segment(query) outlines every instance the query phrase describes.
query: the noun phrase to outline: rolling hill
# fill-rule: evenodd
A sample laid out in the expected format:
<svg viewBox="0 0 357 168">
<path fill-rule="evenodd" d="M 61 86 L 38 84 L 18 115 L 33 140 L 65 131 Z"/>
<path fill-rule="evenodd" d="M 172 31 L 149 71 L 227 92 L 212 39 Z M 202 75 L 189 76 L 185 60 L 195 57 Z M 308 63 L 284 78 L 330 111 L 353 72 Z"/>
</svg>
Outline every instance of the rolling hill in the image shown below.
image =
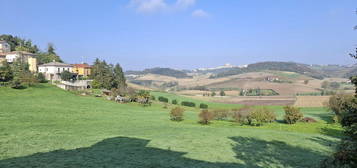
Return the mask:
<svg viewBox="0 0 357 168">
<path fill-rule="evenodd" d="M 178 78 L 192 78 L 192 76 L 186 75 L 188 74 L 183 71 L 169 68 L 161 68 L 157 67 L 157 68 L 146 69 L 142 71 L 128 71 L 124 73 L 127 75 L 138 75 L 155 74 L 160 75 L 173 77 Z"/>
</svg>

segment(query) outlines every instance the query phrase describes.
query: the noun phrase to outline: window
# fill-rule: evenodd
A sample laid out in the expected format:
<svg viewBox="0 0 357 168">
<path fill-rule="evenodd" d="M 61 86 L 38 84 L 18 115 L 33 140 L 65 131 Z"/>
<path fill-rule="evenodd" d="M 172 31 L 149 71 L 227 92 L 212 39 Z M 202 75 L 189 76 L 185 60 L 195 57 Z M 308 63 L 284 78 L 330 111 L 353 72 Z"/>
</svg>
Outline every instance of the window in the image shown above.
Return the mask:
<svg viewBox="0 0 357 168">
<path fill-rule="evenodd" d="M 60 72 L 60 68 L 58 68 L 58 74 Z"/>
<path fill-rule="evenodd" d="M 48 68 L 45 68 L 45 72 L 49 71 L 48 70 Z"/>
</svg>

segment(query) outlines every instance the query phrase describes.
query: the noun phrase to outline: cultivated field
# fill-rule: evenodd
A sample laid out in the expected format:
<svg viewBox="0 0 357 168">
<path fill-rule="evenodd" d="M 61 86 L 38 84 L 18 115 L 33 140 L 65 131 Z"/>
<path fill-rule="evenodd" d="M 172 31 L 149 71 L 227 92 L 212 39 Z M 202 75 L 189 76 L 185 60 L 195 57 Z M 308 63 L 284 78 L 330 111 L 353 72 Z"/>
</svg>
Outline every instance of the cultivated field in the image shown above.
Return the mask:
<svg viewBox="0 0 357 168">
<path fill-rule="evenodd" d="M 264 125 L 260 127 L 244 126 L 228 121 L 215 121 L 210 125 L 204 126 L 197 123 L 198 108 L 186 108 L 184 122 L 174 122 L 169 120 L 169 108 L 174 107 L 170 104 L 168 109 L 163 109 L 163 104 L 156 102 L 150 107 L 143 107 L 137 104 L 120 104 L 105 100 L 105 98 L 85 97 L 61 90 L 49 85 L 39 85 L 39 86 L 21 90 L 16 90 L 8 88 L 0 88 L 0 168 L 13 167 L 129 167 L 133 168 L 162 167 L 174 167 L 178 168 L 197 167 L 207 168 L 252 167 L 317 167 L 321 160 L 330 155 L 338 141 L 341 130 L 340 125 L 330 124 L 331 114 L 322 108 L 302 108 L 303 115 L 315 118 L 318 123 L 299 123 L 295 125 L 289 125 L 279 122 Z M 198 103 L 205 101 L 192 99 L 167 93 L 153 92 L 155 96 L 165 96 L 170 99 L 189 100 Z M 212 108 L 235 108 L 241 106 L 233 104 L 212 103 L 206 102 Z M 278 120 L 282 120 L 283 114 L 281 106 L 270 106 L 278 116 Z"/>
</svg>

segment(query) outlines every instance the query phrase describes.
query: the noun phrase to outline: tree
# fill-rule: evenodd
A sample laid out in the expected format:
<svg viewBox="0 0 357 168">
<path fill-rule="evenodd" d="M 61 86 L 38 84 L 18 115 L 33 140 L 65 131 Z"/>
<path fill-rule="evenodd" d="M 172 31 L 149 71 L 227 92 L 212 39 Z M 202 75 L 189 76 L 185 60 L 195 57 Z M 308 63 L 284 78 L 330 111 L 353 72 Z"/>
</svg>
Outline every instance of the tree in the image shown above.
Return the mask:
<svg viewBox="0 0 357 168">
<path fill-rule="evenodd" d="M 329 82 L 327 81 L 323 81 L 321 84 L 321 88 L 326 89 L 328 88 L 329 84 Z"/>
<path fill-rule="evenodd" d="M 110 90 L 114 88 L 117 89 L 125 90 L 127 87 L 126 81 L 123 70 L 119 64 L 116 64 L 114 67 L 112 64 L 108 64 L 104 61 L 102 61 L 98 59 L 96 59 L 94 63 L 92 68 L 92 72 L 90 78 L 93 79 L 93 87 L 96 88 L 104 88 Z"/>
<path fill-rule="evenodd" d="M 178 107 L 173 108 L 170 112 L 170 117 L 172 121 L 182 121 L 183 119 L 183 114 L 185 110 L 185 109 Z"/>
<path fill-rule="evenodd" d="M 7 62 L 8 61 L 4 61 L 2 64 L 2 66 L 0 66 L 0 82 L 7 82 L 12 80 L 14 76 L 13 77 L 13 73 L 11 67 Z"/>
<path fill-rule="evenodd" d="M 216 96 L 216 92 L 212 91 L 211 95 L 212 97 Z"/>
<path fill-rule="evenodd" d="M 61 79 L 65 81 L 71 81 L 76 79 L 75 76 L 76 75 L 68 71 L 63 71 L 60 75 Z"/>
<path fill-rule="evenodd" d="M 304 84 L 307 85 L 309 82 L 309 80 L 304 80 Z"/>
<path fill-rule="evenodd" d="M 55 48 L 53 44 L 54 43 L 48 43 L 47 52 L 49 54 L 57 55 L 55 52 Z"/>
<path fill-rule="evenodd" d="M 291 124 L 295 124 L 295 123 L 303 118 L 303 114 L 300 111 L 300 109 L 292 106 L 285 106 L 284 108 L 285 114 L 284 119 L 286 123 Z"/>
<path fill-rule="evenodd" d="M 222 89 L 220 92 L 220 96 L 225 96 L 226 95 L 224 91 Z"/>
<path fill-rule="evenodd" d="M 202 110 L 199 114 L 199 116 L 200 120 L 199 123 L 206 125 L 210 124 L 210 121 L 214 119 L 214 114 L 206 109 Z"/>
<path fill-rule="evenodd" d="M 340 88 L 340 83 L 336 82 L 331 82 L 329 85 L 331 88 L 336 89 Z"/>
</svg>

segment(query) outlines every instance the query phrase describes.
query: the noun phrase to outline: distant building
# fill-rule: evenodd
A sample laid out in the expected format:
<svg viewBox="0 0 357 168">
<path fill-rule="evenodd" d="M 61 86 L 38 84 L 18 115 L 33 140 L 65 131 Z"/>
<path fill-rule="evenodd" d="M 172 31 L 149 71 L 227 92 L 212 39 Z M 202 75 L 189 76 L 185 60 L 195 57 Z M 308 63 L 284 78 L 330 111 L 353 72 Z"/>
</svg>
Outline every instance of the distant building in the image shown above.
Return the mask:
<svg viewBox="0 0 357 168">
<path fill-rule="evenodd" d="M 23 51 L 12 51 L 11 53 L 11 48 L 9 44 L 8 43 L 4 41 L 0 41 L 0 64 L 4 61 L 6 60 L 8 63 L 12 63 L 17 60 L 24 61 L 22 62 L 28 63 L 29 67 L 29 70 L 32 72 L 37 72 L 37 63 L 36 54 L 31 53 Z"/>
<path fill-rule="evenodd" d="M 17 60 L 20 60 L 26 63 L 28 63 L 29 67 L 29 70 L 32 72 L 37 72 L 37 63 L 36 54 L 31 53 L 23 51 L 15 51 L 11 52 L 5 53 L 6 55 L 6 59 L 8 63 L 12 63 Z"/>
<path fill-rule="evenodd" d="M 72 72 L 77 74 L 79 78 L 80 77 L 89 77 L 87 76 L 91 75 L 91 66 L 87 64 L 83 63 L 85 64 L 73 64 Z"/>
<path fill-rule="evenodd" d="M 54 80 L 61 80 L 60 75 L 63 71 L 66 71 L 73 72 L 72 67 L 73 69 L 73 65 L 63 63 L 55 62 L 56 61 L 41 65 L 37 66 L 39 67 L 39 72 L 44 74 L 46 79 L 49 80 L 53 81 Z"/>
<path fill-rule="evenodd" d="M 9 44 L 5 41 L 0 41 L 0 53 L 7 53 L 11 51 L 11 48 Z"/>
</svg>

